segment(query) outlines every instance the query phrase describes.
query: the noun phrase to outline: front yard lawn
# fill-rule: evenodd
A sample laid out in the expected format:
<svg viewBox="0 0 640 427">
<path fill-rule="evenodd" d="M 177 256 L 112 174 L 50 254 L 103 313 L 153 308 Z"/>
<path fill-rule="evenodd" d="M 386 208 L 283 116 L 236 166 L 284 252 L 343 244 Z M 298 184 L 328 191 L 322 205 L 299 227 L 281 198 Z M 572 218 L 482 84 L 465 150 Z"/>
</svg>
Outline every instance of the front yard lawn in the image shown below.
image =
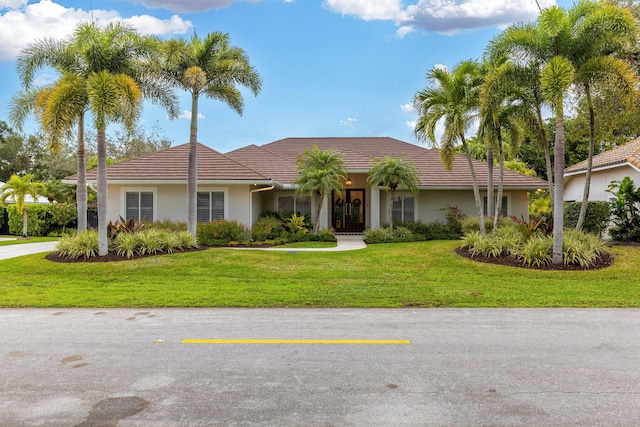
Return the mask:
<svg viewBox="0 0 640 427">
<path fill-rule="evenodd" d="M 214 248 L 198 252 L 180 253 L 112 263 L 56 263 L 45 260 L 42 254 L 0 261 L 0 307 L 223 307 L 227 306 L 242 307 L 640 307 L 640 280 L 637 273 L 640 262 L 640 249 L 632 247 L 610 248 L 615 257 L 614 266 L 596 271 L 541 271 L 474 262 L 452 252 L 460 243 L 453 241 L 424 242 L 372 245 L 362 250 L 343 252 L 304 252 L 242 251 L 226 248 Z"/>
<path fill-rule="evenodd" d="M 55 241 L 59 240 L 59 237 L 30 237 L 30 236 L 26 239 L 22 239 L 22 237 L 18 236 L 0 235 L 0 246 L 14 245 L 19 244 L 33 243 L 42 242 Z M 11 239 L 9 240 L 3 240 L 5 239 Z"/>
</svg>

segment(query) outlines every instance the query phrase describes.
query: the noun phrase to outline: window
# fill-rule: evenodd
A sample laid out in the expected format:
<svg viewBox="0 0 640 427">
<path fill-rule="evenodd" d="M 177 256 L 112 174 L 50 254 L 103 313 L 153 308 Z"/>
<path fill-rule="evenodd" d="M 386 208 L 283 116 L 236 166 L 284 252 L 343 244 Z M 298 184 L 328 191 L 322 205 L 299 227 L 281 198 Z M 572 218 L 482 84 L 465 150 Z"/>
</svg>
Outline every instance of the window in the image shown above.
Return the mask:
<svg viewBox="0 0 640 427">
<path fill-rule="evenodd" d="M 200 222 L 208 222 L 221 219 L 224 219 L 225 210 L 224 191 L 217 191 L 203 192 L 199 191 L 197 194 L 197 220 Z"/>
<path fill-rule="evenodd" d="M 502 203 L 500 216 L 505 217 L 508 215 L 508 200 L 507 196 L 503 196 L 502 199 Z M 488 198 L 485 196 L 483 199 L 483 214 L 486 216 L 493 216 L 495 212 L 493 212 L 489 214 L 487 212 L 487 208 Z"/>
<path fill-rule="evenodd" d="M 133 219 L 136 221 L 147 220 L 154 221 L 154 193 L 151 191 L 125 191 L 125 220 Z"/>
<path fill-rule="evenodd" d="M 395 222 L 413 222 L 415 213 L 415 196 L 394 196 L 392 211 L 392 220 Z"/>
<path fill-rule="evenodd" d="M 310 215 L 311 211 L 311 196 L 306 196 L 283 195 L 278 197 L 278 212 L 285 214 L 297 213 L 300 215 L 306 216 Z"/>
</svg>

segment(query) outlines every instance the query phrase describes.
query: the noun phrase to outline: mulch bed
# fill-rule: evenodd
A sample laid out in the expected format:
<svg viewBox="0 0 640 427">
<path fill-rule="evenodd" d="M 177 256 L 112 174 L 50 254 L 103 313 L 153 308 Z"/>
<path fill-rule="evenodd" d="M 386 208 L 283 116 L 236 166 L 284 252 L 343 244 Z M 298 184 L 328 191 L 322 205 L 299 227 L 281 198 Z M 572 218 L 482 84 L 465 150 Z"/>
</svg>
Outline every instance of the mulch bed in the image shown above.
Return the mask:
<svg viewBox="0 0 640 427">
<path fill-rule="evenodd" d="M 60 263 L 82 263 L 105 262 L 111 262 L 128 261 L 155 256 L 167 255 L 169 253 L 147 254 L 143 255 L 137 254 L 130 258 L 123 257 L 114 252 L 110 252 L 105 256 L 99 256 L 87 258 L 68 259 L 63 256 L 61 256 L 59 252 L 53 252 L 45 256 L 47 260 Z M 192 248 L 173 252 L 174 254 L 179 253 L 195 252 L 207 249 L 205 246 L 200 248 Z"/>
<path fill-rule="evenodd" d="M 540 270 L 569 270 L 574 271 L 595 270 L 611 266 L 613 264 L 614 258 L 610 253 L 606 252 L 601 255 L 596 262 L 588 267 L 582 267 L 578 265 L 552 264 L 538 267 L 525 265 L 523 261 L 512 256 L 488 257 L 481 255 L 472 255 L 469 250 L 465 248 L 455 248 L 454 252 L 473 261 L 522 268 Z"/>
</svg>

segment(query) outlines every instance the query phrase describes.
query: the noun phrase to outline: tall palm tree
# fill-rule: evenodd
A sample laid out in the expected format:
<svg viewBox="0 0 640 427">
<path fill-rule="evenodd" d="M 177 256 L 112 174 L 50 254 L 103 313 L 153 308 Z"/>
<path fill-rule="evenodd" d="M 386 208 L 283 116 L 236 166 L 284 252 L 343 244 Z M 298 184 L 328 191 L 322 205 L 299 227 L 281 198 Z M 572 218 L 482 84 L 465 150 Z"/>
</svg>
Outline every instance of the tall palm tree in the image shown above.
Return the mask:
<svg viewBox="0 0 640 427">
<path fill-rule="evenodd" d="M 585 219 L 590 189 L 592 162 L 595 149 L 595 114 L 592 93 L 594 88 L 608 87 L 619 100 L 629 108 L 633 107 L 639 81 L 637 75 L 627 60 L 616 56 L 624 53 L 628 47 L 636 44 L 637 28 L 633 15 L 630 11 L 611 4 L 599 2 L 584 2 L 592 7 L 585 19 L 571 23 L 575 33 L 573 37 L 572 49 L 568 55 L 576 69 L 576 83 L 583 89 L 589 114 L 589 145 L 586 175 L 581 208 L 576 229 L 581 229 Z"/>
<path fill-rule="evenodd" d="M 161 70 L 167 82 L 186 91 L 191 94 L 191 115 L 187 187 L 188 207 L 188 230 L 195 236 L 197 219 L 197 181 L 198 103 L 201 95 L 224 102 L 242 116 L 244 103 L 242 95 L 237 85 L 247 87 L 256 95 L 261 91 L 261 80 L 259 75 L 251 65 L 248 57 L 243 49 L 230 45 L 229 34 L 214 32 L 201 39 L 194 33 L 192 40 L 176 39 L 168 41 L 164 47 L 164 62 Z"/>
<path fill-rule="evenodd" d="M 417 185 L 419 181 L 417 174 L 417 170 L 413 162 L 405 159 L 387 156 L 383 159 L 374 159 L 372 168 L 368 171 L 368 183 L 371 187 L 376 186 L 381 186 L 389 191 L 388 212 L 388 217 L 390 228 L 393 231 L 393 223 L 392 214 L 395 192 L 400 187 L 404 187 L 413 193 L 417 193 Z"/>
<path fill-rule="evenodd" d="M 427 76 L 430 86 L 417 93 L 414 98 L 413 105 L 418 115 L 418 119 L 414 129 L 414 133 L 419 141 L 427 141 L 437 144 L 435 133 L 436 127 L 440 119 L 444 119 L 444 134 L 439 145 L 443 165 L 450 170 L 453 163 L 453 150 L 457 141 L 461 142 L 472 176 L 474 196 L 481 234 L 485 235 L 484 217 L 477 178 L 465 134 L 476 115 L 479 104 L 479 90 L 482 79 L 478 64 L 473 61 L 464 61 L 456 66 L 452 72 L 443 68 L 437 67 L 430 70 Z"/>
<path fill-rule="evenodd" d="M 27 227 L 28 219 L 26 205 L 26 196 L 31 196 L 35 201 L 42 190 L 42 184 L 34 181 L 34 174 L 27 174 L 23 177 L 14 174 L 10 178 L 0 189 L 0 203 L 6 203 L 7 199 L 12 198 L 16 206 L 18 212 L 22 214 L 23 218 L 23 229 L 22 238 L 27 239 Z"/>
<path fill-rule="evenodd" d="M 344 189 L 345 181 L 347 178 L 347 170 L 341 154 L 334 150 L 329 150 L 321 151 L 317 146 L 312 149 L 307 149 L 297 158 L 297 170 L 299 175 L 294 181 L 294 185 L 298 186 L 295 191 L 299 194 L 315 193 L 317 196 L 316 212 L 314 222 L 313 232 L 318 233 L 320 214 L 325 196 L 333 191 L 335 191 L 341 194 Z"/>
<path fill-rule="evenodd" d="M 153 71 L 153 64 L 159 44 L 157 38 L 141 36 L 131 27 L 118 23 L 101 28 L 91 23 L 80 23 L 69 38 L 61 42 L 46 40 L 31 44 L 23 51 L 17 64 L 18 71 L 26 88 L 31 84 L 35 71 L 44 66 L 52 66 L 63 74 L 62 78 L 54 85 L 38 93 L 35 106 L 45 130 L 57 135 L 78 123 L 80 129 L 82 107 L 91 112 L 97 133 L 98 157 L 98 208 L 99 256 L 105 256 L 108 251 L 106 227 L 107 203 L 106 140 L 105 133 L 108 123 L 119 123 L 131 131 L 141 111 L 143 96 L 165 107 L 171 116 L 177 116 L 177 103 L 173 91 L 165 87 Z"/>
<path fill-rule="evenodd" d="M 20 54 L 17 61 L 17 70 L 25 89 L 12 100 L 11 117 L 20 124 L 29 112 L 35 111 L 48 138 L 50 147 L 56 150 L 61 138 L 73 128 L 77 128 L 78 179 L 77 183 L 78 227 L 80 231 L 86 230 L 86 207 L 87 199 L 85 150 L 84 145 L 84 127 L 85 113 L 93 109 L 94 119 L 105 116 L 95 108 L 97 91 L 90 88 L 89 79 L 102 71 L 123 76 L 129 76 L 137 86 L 136 91 L 129 91 L 129 96 L 135 96 L 134 92 L 141 92 L 145 98 L 164 107 L 172 118 L 177 116 L 177 101 L 173 90 L 165 85 L 153 71 L 159 40 L 153 37 L 141 37 L 130 27 L 119 23 L 100 28 L 92 23 L 80 23 L 70 37 L 64 40 L 42 39 L 28 45 Z M 52 67 L 61 74 L 61 78 L 47 88 L 31 88 L 35 72 L 44 67 Z M 125 101 L 120 110 L 106 121 L 116 121 L 130 127 L 137 114 L 132 115 Z M 102 235 L 106 236 L 106 194 L 101 198 L 104 212 L 99 230 L 104 228 Z M 106 94 L 116 98 L 128 92 L 124 85 L 119 85 L 125 92 Z M 101 255 L 105 254 L 106 237 L 101 237 Z M 93 84 L 100 84 L 98 79 L 94 79 Z M 110 109 L 117 109 L 115 103 Z"/>
</svg>

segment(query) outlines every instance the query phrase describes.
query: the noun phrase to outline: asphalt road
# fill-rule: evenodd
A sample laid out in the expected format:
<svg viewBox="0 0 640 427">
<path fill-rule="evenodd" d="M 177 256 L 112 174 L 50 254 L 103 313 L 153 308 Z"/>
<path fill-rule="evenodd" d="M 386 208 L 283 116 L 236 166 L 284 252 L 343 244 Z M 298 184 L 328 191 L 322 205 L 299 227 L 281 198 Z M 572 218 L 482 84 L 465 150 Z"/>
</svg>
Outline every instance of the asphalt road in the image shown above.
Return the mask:
<svg viewBox="0 0 640 427">
<path fill-rule="evenodd" d="M 522 309 L 421 309 L 417 310 L 339 309 L 0 309 L 0 426 L 482 426 L 640 426 L 640 310 Z M 390 343 L 256 344 L 186 344 L 186 339 L 355 340 L 394 340 Z"/>
</svg>

